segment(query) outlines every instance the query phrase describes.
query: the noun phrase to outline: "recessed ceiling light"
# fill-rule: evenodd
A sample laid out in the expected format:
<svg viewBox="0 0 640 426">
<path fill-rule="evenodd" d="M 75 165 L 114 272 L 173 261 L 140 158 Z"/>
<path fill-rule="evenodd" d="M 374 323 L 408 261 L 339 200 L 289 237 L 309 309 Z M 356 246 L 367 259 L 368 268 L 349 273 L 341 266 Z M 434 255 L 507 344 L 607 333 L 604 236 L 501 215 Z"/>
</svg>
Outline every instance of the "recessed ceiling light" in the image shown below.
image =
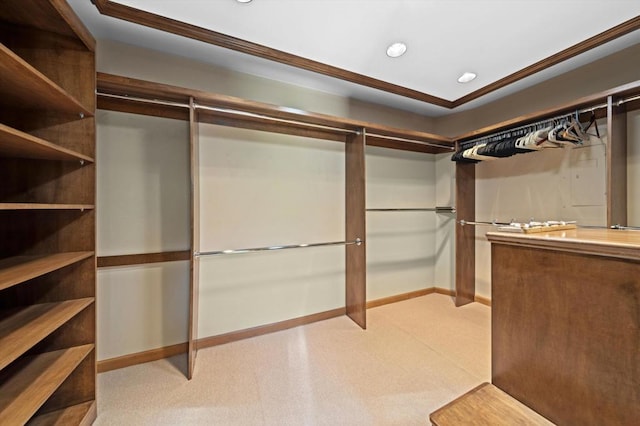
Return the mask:
<svg viewBox="0 0 640 426">
<path fill-rule="evenodd" d="M 406 51 L 407 47 L 404 43 L 398 42 L 392 44 L 388 47 L 386 52 L 389 57 L 396 58 L 403 55 Z"/>
<path fill-rule="evenodd" d="M 237 2 L 242 3 L 248 3 L 252 1 L 253 0 L 236 0 Z"/>
<path fill-rule="evenodd" d="M 465 72 L 459 77 L 457 81 L 460 83 L 467 83 L 475 79 L 477 76 L 475 73 L 471 72 Z"/>
</svg>

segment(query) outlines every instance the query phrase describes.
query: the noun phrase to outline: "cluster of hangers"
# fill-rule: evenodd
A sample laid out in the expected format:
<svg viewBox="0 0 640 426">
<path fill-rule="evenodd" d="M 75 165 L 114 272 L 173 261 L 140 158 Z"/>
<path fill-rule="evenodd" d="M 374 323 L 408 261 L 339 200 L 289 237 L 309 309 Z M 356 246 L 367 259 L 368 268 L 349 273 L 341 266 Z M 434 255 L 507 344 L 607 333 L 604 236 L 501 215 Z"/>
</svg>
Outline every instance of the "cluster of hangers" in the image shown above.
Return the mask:
<svg viewBox="0 0 640 426">
<path fill-rule="evenodd" d="M 581 145 L 590 137 L 586 132 L 595 123 L 596 137 L 600 137 L 596 122 L 595 114 L 592 110 L 591 120 L 585 128 L 578 120 L 578 112 L 553 118 L 461 143 L 460 148 L 452 157 L 452 161 L 474 163 L 485 160 L 493 160 L 497 158 L 503 158 L 522 153 L 537 151 L 548 148 L 571 147 Z"/>
</svg>

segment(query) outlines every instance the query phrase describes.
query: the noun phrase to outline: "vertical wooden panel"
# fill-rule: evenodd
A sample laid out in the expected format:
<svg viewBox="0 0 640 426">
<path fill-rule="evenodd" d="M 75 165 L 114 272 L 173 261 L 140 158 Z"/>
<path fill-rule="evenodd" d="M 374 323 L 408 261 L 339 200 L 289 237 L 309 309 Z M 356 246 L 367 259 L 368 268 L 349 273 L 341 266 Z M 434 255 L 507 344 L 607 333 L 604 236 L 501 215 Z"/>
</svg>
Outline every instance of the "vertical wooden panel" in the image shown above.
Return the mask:
<svg viewBox="0 0 640 426">
<path fill-rule="evenodd" d="M 558 425 L 636 425 L 640 416 L 640 298 L 640 262 L 595 255 L 544 249 L 492 243 L 492 383 Z M 585 249 L 593 251 L 585 242 Z"/>
<path fill-rule="evenodd" d="M 607 151 L 606 155 L 607 159 L 607 226 L 618 225 L 627 225 L 627 117 L 625 105 L 616 107 L 614 97 L 608 96 L 607 118 L 608 138 Z"/>
<path fill-rule="evenodd" d="M 365 216 L 366 212 L 365 199 L 365 131 L 363 128 L 360 134 L 347 136 L 345 147 L 346 168 L 345 168 L 346 220 L 345 237 L 348 242 L 360 238 L 364 242 L 360 245 L 346 245 L 346 313 L 354 322 L 366 330 L 366 267 Z"/>
<path fill-rule="evenodd" d="M 200 250 L 199 226 L 200 221 L 199 216 L 199 143 L 198 121 L 193 98 L 190 98 L 190 165 L 191 187 L 191 221 L 190 225 L 191 231 L 190 279 L 189 333 L 188 334 L 188 369 L 187 376 L 189 380 L 193 377 L 197 352 L 196 341 L 198 337 L 197 329 L 198 321 L 199 269 L 199 262 L 198 258 L 194 256 L 194 252 Z"/>
<path fill-rule="evenodd" d="M 458 223 L 456 225 L 456 275 L 455 302 L 456 306 L 461 306 L 473 302 L 475 295 L 475 227 L 467 225 L 461 226 L 458 220 L 475 221 L 475 164 L 456 163 L 456 207 Z"/>
</svg>

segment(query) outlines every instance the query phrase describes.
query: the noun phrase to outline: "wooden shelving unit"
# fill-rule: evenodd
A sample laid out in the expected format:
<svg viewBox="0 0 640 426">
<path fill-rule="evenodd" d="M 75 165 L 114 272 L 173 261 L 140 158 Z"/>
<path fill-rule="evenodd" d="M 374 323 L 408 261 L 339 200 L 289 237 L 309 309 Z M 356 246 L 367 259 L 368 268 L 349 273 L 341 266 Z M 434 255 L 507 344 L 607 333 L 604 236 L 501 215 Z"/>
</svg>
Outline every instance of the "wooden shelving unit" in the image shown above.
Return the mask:
<svg viewBox="0 0 640 426">
<path fill-rule="evenodd" d="M 96 361 L 95 178 L 95 41 L 64 0 L 4 0 L 0 6 L 0 140 L 0 300 L 0 425 L 41 424 L 91 424 L 96 417 L 95 390 Z"/>
</svg>

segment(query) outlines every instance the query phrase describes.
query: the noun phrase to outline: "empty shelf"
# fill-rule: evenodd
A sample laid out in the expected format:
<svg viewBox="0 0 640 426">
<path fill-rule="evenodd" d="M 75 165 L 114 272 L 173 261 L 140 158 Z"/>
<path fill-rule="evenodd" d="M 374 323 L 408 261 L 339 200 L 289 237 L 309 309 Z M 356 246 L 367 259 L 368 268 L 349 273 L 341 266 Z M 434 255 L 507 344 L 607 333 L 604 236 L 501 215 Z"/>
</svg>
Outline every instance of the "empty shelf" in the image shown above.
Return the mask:
<svg viewBox="0 0 640 426">
<path fill-rule="evenodd" d="M 71 406 L 63 409 L 40 415 L 34 418 L 27 423 L 28 426 L 55 426 L 91 424 L 91 417 L 95 417 L 96 406 L 95 401 L 89 401 L 87 402 Z"/>
<path fill-rule="evenodd" d="M 4 289 L 70 265 L 92 256 L 93 252 L 72 252 L 58 253 L 49 255 L 27 256 L 17 256 L 0 260 L 0 290 Z"/>
<path fill-rule="evenodd" d="M 5 46 L 0 43 L 0 74 L 4 77 L 0 82 L 0 103 L 5 106 L 10 106 L 14 108 L 18 105 L 26 109 L 43 110 L 52 110 L 72 114 L 87 116 L 94 115 L 74 98 L 64 90 Z"/>
<path fill-rule="evenodd" d="M 95 298 L 82 298 L 61 302 L 32 305 L 22 309 L 0 322 L 0 369 L 4 368 L 32 347 L 50 334 L 93 302 Z"/>
<path fill-rule="evenodd" d="M 0 424 L 25 424 L 47 400 L 94 348 L 93 344 L 81 346 L 45 353 L 39 355 L 27 357 L 23 360 L 24 364 L 20 370 L 10 375 L 0 386 Z"/>
<path fill-rule="evenodd" d="M 81 161 L 94 162 L 93 158 L 59 146 L 47 141 L 2 124 L 0 124 L 0 156 L 4 157 L 36 159 L 68 161 Z"/>
<path fill-rule="evenodd" d="M 94 205 L 88 204 L 66 204 L 44 203 L 0 203 L 0 210 L 87 210 L 94 209 Z"/>
</svg>

